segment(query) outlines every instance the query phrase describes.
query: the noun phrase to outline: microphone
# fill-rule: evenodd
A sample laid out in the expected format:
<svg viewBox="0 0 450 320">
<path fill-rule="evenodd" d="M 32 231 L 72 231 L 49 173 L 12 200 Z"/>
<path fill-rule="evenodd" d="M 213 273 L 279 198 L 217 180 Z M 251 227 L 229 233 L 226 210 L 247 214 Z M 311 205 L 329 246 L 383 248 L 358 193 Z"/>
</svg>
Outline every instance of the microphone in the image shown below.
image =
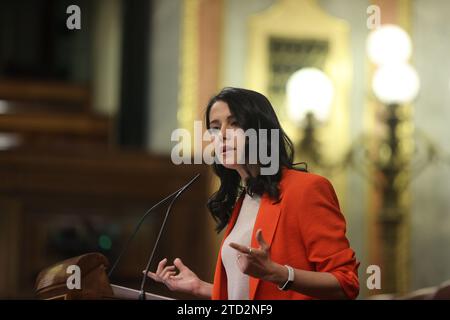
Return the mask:
<svg viewBox="0 0 450 320">
<path fill-rule="evenodd" d="M 147 275 L 150 269 L 151 264 L 161 236 L 163 231 L 168 217 L 172 207 L 174 203 L 183 192 L 201 175 L 197 174 L 197 175 L 183 187 L 177 191 L 175 196 L 170 203 L 168 207 L 161 227 L 156 241 L 150 256 L 147 263 L 144 275 L 143 276 L 140 289 L 139 300 L 146 300 L 145 290 L 145 286 L 147 278 Z"/>
<path fill-rule="evenodd" d="M 179 195 L 185 191 L 201 174 L 197 174 L 186 184 L 154 205 L 149 209 L 145 213 L 141 218 L 137 224 L 134 230 L 128 239 L 126 243 L 122 249 L 119 255 L 116 259 L 108 274 L 108 278 L 110 278 L 113 272 L 122 258 L 125 253 L 126 253 L 131 242 L 134 238 L 139 230 L 142 224 L 149 215 L 152 212 L 162 204 L 174 196 L 175 196 L 174 200 L 170 204 L 168 211 L 169 211 L 175 199 L 177 199 Z M 158 237 L 157 243 L 162 232 L 162 227 Z M 165 220 L 167 217 L 167 212 L 166 214 Z M 163 228 L 165 221 L 164 219 Z M 153 257 L 153 252 L 152 255 Z"/>
</svg>

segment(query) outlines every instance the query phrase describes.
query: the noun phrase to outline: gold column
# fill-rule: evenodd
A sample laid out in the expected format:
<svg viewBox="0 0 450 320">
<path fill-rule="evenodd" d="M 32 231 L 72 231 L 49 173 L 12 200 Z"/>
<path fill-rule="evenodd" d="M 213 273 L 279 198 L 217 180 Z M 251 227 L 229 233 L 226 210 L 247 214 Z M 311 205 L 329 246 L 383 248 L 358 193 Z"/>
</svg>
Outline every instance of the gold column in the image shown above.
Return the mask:
<svg viewBox="0 0 450 320">
<path fill-rule="evenodd" d="M 219 76 L 221 65 L 221 48 L 223 28 L 224 0 L 184 0 L 182 9 L 180 71 L 180 89 L 178 118 L 179 126 L 188 130 L 193 137 L 193 125 L 195 120 L 204 120 L 204 112 L 208 99 L 219 90 Z M 204 268 L 199 275 L 203 273 L 205 281 L 212 281 L 213 277 L 217 251 L 221 240 L 214 231 L 215 223 L 205 206 L 201 204 L 201 208 L 204 212 L 205 221 L 199 224 L 205 230 L 199 230 L 204 236 L 205 251 L 204 260 L 200 262 Z M 216 182 L 210 170 L 209 175 L 209 185 L 204 188 L 208 191 L 205 199 L 217 189 Z M 189 148 L 194 152 L 193 143 Z"/>
<path fill-rule="evenodd" d="M 198 45 L 199 41 L 198 26 L 199 8 L 200 0 L 184 0 L 182 6 L 181 41 L 180 82 L 179 109 L 177 114 L 179 126 L 188 130 L 193 134 L 193 123 L 196 114 L 195 112 L 198 101 L 198 72 Z"/>
</svg>

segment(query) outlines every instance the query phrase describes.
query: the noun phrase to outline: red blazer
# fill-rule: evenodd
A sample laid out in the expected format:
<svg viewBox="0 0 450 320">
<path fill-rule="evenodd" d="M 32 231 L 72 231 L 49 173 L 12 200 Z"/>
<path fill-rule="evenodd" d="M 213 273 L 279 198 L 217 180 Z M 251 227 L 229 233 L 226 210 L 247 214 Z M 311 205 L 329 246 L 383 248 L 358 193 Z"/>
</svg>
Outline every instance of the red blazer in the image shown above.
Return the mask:
<svg viewBox="0 0 450 320">
<path fill-rule="evenodd" d="M 359 285 L 357 271 L 359 265 L 345 235 L 346 225 L 344 217 L 340 211 L 338 200 L 332 185 L 327 179 L 315 174 L 289 169 L 283 169 L 280 184 L 280 201 L 275 201 L 269 198 L 266 193 L 262 196 L 260 206 L 253 230 L 251 243 L 251 247 L 259 247 L 255 237 L 256 230 L 261 228 L 263 236 L 270 247 L 271 260 L 281 264 L 288 264 L 297 269 L 330 273 L 336 277 L 346 295 L 352 299 L 356 298 L 359 292 Z M 276 284 L 264 281 L 257 278 L 249 277 L 249 299 L 311 299 L 313 298 L 292 290 L 282 291 L 278 289 Z M 231 231 L 237 219 L 243 200 L 242 195 L 238 200 L 233 211 L 220 247 L 215 272 L 212 294 L 212 299 L 227 300 L 227 279 L 226 272 L 222 263 L 220 251 L 224 240 Z"/>
</svg>

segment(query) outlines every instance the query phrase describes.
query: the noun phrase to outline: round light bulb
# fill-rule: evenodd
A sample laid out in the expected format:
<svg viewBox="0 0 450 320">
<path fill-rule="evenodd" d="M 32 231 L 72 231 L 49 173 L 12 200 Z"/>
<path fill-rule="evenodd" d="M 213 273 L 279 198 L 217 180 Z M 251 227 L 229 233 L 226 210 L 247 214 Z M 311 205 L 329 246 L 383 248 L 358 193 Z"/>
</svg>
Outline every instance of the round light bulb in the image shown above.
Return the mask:
<svg viewBox="0 0 450 320">
<path fill-rule="evenodd" d="M 385 104 L 402 103 L 408 103 L 414 100 L 418 94 L 420 87 L 420 81 L 416 70 L 408 64 L 404 63 L 400 63 L 398 64 L 390 64 L 382 66 L 375 72 L 372 84 L 372 88 L 376 97 Z"/>
<path fill-rule="evenodd" d="M 412 44 L 409 35 L 401 28 L 395 25 L 386 24 L 381 26 L 370 33 L 367 42 L 367 50 L 369 58 L 373 63 L 380 66 L 386 64 L 402 62 L 407 62 L 411 56 L 412 50 Z"/>
<path fill-rule="evenodd" d="M 292 74 L 287 83 L 287 96 L 288 116 L 295 122 L 301 122 L 309 112 L 313 113 L 316 119 L 320 121 L 324 121 L 328 118 L 334 95 L 334 88 L 332 82 L 326 74 L 320 70 L 315 68 L 303 68 Z"/>
</svg>

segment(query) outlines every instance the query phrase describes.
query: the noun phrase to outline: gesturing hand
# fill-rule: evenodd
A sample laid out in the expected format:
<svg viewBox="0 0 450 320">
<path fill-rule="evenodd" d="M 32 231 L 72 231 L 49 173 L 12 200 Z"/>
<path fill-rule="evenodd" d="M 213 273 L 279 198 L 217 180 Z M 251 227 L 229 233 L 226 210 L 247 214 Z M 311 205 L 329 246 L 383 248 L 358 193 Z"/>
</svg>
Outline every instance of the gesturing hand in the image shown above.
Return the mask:
<svg viewBox="0 0 450 320">
<path fill-rule="evenodd" d="M 191 271 L 188 267 L 184 265 L 180 258 L 176 258 L 174 261 L 174 265 L 166 266 L 167 258 L 165 258 L 159 262 L 156 272 L 148 272 L 147 276 L 154 280 L 158 282 L 164 283 L 170 290 L 175 291 L 188 293 L 192 294 L 196 294 L 201 282 L 201 281 L 194 272 Z M 176 274 L 176 269 L 178 269 L 180 273 Z"/>
<path fill-rule="evenodd" d="M 272 281 L 277 268 L 277 264 L 270 259 L 269 246 L 264 239 L 262 235 L 262 230 L 258 229 L 256 233 L 256 238 L 259 244 L 259 248 L 253 248 L 245 246 L 232 242 L 228 245 L 234 249 L 238 251 L 237 261 L 240 269 L 242 272 L 250 276 L 268 281 Z"/>
</svg>

